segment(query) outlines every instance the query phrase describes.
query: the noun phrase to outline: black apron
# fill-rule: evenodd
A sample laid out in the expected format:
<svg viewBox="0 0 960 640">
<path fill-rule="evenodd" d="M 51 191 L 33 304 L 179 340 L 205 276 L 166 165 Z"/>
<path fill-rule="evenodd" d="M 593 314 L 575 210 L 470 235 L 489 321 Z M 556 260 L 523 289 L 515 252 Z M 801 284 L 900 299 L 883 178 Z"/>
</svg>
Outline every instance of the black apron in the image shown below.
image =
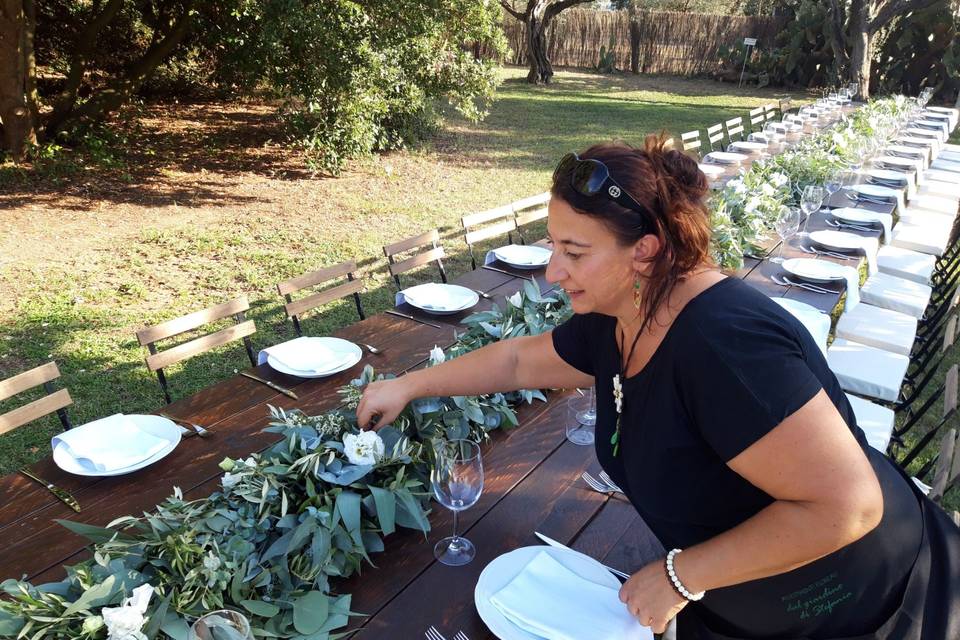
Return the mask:
<svg viewBox="0 0 960 640">
<path fill-rule="evenodd" d="M 943 510 L 933 503 L 900 471 L 919 503 L 923 526 L 921 541 L 915 560 L 904 585 L 890 585 L 890 594 L 898 606 L 871 632 L 863 634 L 825 637 L 818 635 L 801 635 L 788 638 L 779 635 L 776 640 L 960 640 L 960 530 Z M 713 615 L 696 603 L 691 603 L 677 617 L 677 640 L 757 640 L 774 636 L 756 636 L 730 635 L 717 631 Z"/>
</svg>

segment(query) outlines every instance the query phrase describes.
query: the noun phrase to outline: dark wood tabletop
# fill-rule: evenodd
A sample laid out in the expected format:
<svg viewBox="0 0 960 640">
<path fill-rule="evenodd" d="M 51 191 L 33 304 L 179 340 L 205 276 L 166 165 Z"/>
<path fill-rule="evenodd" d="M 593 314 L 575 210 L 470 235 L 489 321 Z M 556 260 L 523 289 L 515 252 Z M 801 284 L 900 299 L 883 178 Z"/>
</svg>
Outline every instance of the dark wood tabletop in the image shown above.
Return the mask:
<svg viewBox="0 0 960 640">
<path fill-rule="evenodd" d="M 484 450 L 486 481 L 480 502 L 461 514 L 461 531 L 477 545 L 477 558 L 468 566 L 453 568 L 437 564 L 432 553 L 434 543 L 451 532 L 452 514 L 438 504 L 429 518 L 433 529 L 429 536 L 403 530 L 386 538 L 386 551 L 373 557 L 376 567 L 365 566 L 360 575 L 334 585 L 338 592 L 353 593 L 352 610 L 368 615 L 353 621 L 363 638 L 418 638 L 433 624 L 448 638 L 461 629 L 473 640 L 493 638 L 475 611 L 472 592 L 483 567 L 497 556 L 518 547 L 539 544 L 532 532 L 541 532 L 629 573 L 663 553 L 648 541 L 643 523 L 623 496 L 607 496 L 592 491 L 579 479 L 583 470 L 599 471 L 592 447 L 577 446 L 565 440 L 563 391 L 548 393 L 549 402 L 522 406 L 517 413 L 521 425 L 508 433 L 496 433 Z M 336 407 L 339 401 L 337 390 L 359 374 L 367 363 L 380 372 L 398 374 L 424 364 L 433 345 L 447 347 L 454 342 L 454 329 L 466 313 L 455 316 L 422 315 L 441 328 L 381 313 L 336 331 L 335 336 L 378 347 L 377 356 L 365 351 L 356 366 L 327 378 L 303 379 L 281 374 L 264 364 L 249 371 L 296 391 L 297 401 L 239 375 L 162 408 L 163 412 L 202 424 L 214 433 L 213 438 L 186 438 L 170 455 L 142 470 L 123 476 L 104 478 L 77 477 L 60 470 L 48 456 L 31 467 L 32 472 L 71 492 L 84 508 L 77 515 L 39 485 L 16 473 L 0 479 L 0 578 L 25 577 L 36 583 L 63 578 L 63 566 L 85 558 L 85 540 L 61 527 L 55 519 L 67 519 L 102 526 L 118 517 L 149 511 L 179 486 L 188 499 L 205 497 L 217 489 L 222 471 L 216 466 L 225 457 L 242 457 L 275 443 L 277 435 L 261 432 L 269 420 L 268 407 L 299 408 L 312 415 Z M 736 275 L 769 295 L 803 300 L 826 312 L 839 302 L 842 284 L 834 294 L 816 294 L 774 284 L 770 278 L 781 267 L 759 257 L 749 259 Z M 458 277 L 453 282 L 490 294 L 494 300 L 481 299 L 477 308 L 484 308 L 521 289 L 531 276 L 544 291 L 550 288 L 542 270 L 507 274 L 481 268 Z M 791 243 L 784 250 L 784 257 L 807 256 Z M 825 224 L 825 212 L 811 218 L 810 231 Z"/>
</svg>

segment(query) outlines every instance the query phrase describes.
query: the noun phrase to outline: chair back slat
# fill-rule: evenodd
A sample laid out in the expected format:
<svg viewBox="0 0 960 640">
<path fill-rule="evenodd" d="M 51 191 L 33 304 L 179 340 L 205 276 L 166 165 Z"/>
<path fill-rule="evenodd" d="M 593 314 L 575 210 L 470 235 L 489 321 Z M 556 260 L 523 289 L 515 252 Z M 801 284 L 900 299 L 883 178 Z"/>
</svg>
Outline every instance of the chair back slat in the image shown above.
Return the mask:
<svg viewBox="0 0 960 640">
<path fill-rule="evenodd" d="M 436 247 L 425 252 L 398 262 L 389 265 L 391 275 L 397 276 L 410 270 L 445 257 L 444 251 L 442 247 Z"/>
<path fill-rule="evenodd" d="M 55 362 L 50 362 L 14 376 L 5 380 L 0 381 L 0 401 L 7 399 L 24 391 L 60 377 L 60 372 Z"/>
<path fill-rule="evenodd" d="M 776 116 L 777 108 L 775 104 L 770 103 L 763 106 L 766 121 L 775 120 Z"/>
<path fill-rule="evenodd" d="M 303 274 L 294 278 L 278 283 L 277 287 L 279 295 L 287 295 L 308 287 L 312 287 L 356 271 L 357 267 L 355 261 L 347 261 L 339 264 Z"/>
<path fill-rule="evenodd" d="M 135 333 L 141 346 L 145 346 L 163 339 L 169 338 L 197 328 L 205 324 L 244 312 L 250 308 L 246 296 L 241 296 L 234 299 L 207 309 L 188 314 L 150 327 L 143 328 Z"/>
<path fill-rule="evenodd" d="M 501 218 L 505 220 L 513 218 L 514 210 L 512 204 L 502 206 L 487 210 L 466 215 L 461 218 L 462 224 L 466 232 L 470 232 L 470 227 L 481 224 L 487 223 Z"/>
<path fill-rule="evenodd" d="M 738 139 L 742 139 L 744 130 L 742 117 L 735 117 L 724 122 L 728 140 L 732 142 L 735 135 Z"/>
<path fill-rule="evenodd" d="M 711 150 L 714 148 L 714 144 L 723 140 L 724 136 L 723 123 L 710 126 L 706 129 L 707 137 Z"/>
<path fill-rule="evenodd" d="M 762 126 L 766 119 L 764 112 L 764 107 L 758 107 L 749 111 L 749 121 L 751 129 L 751 132 L 755 132 L 762 128 Z"/>
<path fill-rule="evenodd" d="M 72 399 L 66 389 L 61 389 L 39 399 L 0 415 L 0 434 L 8 432 L 22 425 L 53 412 L 64 408 L 72 404 Z"/>
<path fill-rule="evenodd" d="M 956 332 L 958 321 L 958 317 L 955 313 L 948 320 L 945 331 L 941 349 L 941 353 L 946 353 L 954 344 L 956 337 Z"/>
<path fill-rule="evenodd" d="M 465 233 L 465 240 L 468 245 L 472 245 L 478 242 L 500 235 L 508 234 L 517 229 L 516 219 L 511 217 L 511 219 L 504 221 L 479 229 Z"/>
<path fill-rule="evenodd" d="M 548 208 L 551 196 L 550 192 L 549 191 L 519 200 L 511 204 L 514 212 L 517 228 L 522 234 L 520 227 L 545 218 L 548 216 Z"/>
<path fill-rule="evenodd" d="M 146 361 L 150 371 L 156 371 L 237 339 L 243 338 L 252 335 L 256 330 L 254 320 L 247 320 L 204 336 L 199 337 L 161 352 L 153 354 L 147 357 Z"/>
<path fill-rule="evenodd" d="M 353 280 L 310 295 L 298 300 L 285 304 L 284 308 L 288 317 L 298 316 L 303 313 L 314 308 L 354 293 L 358 293 L 362 291 L 364 287 L 363 281 L 359 280 Z"/>
<path fill-rule="evenodd" d="M 384 255 L 389 258 L 395 255 L 427 244 L 439 242 L 439 233 L 437 229 L 436 229 L 411 237 L 383 247 Z"/>
</svg>

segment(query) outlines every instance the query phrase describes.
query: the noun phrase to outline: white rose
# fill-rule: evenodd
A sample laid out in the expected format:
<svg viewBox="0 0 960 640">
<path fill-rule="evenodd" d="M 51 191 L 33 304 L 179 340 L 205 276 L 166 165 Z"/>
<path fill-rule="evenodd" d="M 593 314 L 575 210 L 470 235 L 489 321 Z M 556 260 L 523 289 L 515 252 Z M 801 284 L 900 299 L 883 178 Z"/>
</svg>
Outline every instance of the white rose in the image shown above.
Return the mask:
<svg viewBox="0 0 960 640">
<path fill-rule="evenodd" d="M 519 291 L 514 293 L 514 294 L 507 298 L 508 303 L 517 308 L 522 308 L 522 297 Z"/>
<path fill-rule="evenodd" d="M 239 481 L 241 477 L 240 474 L 235 474 L 228 472 L 223 474 L 221 482 L 224 489 L 228 490 L 235 486 Z"/>
<path fill-rule="evenodd" d="M 141 640 L 146 637 L 140 632 L 145 622 L 144 616 L 154 589 L 148 583 L 133 590 L 133 595 L 129 598 L 124 599 L 120 607 L 105 608 L 101 610 L 103 621 L 108 630 L 108 640 Z"/>
<path fill-rule="evenodd" d="M 343 440 L 345 454 L 349 462 L 356 465 L 372 465 L 382 458 L 385 449 L 383 441 L 376 432 L 367 430 L 356 435 L 348 433 L 344 435 Z"/>
<path fill-rule="evenodd" d="M 762 186 L 762 191 L 764 195 L 771 196 L 775 193 L 775 188 L 769 183 L 764 183 Z"/>
<path fill-rule="evenodd" d="M 435 345 L 433 349 L 429 353 L 429 358 L 431 365 L 436 365 L 445 362 L 445 355 L 442 349 Z"/>
</svg>

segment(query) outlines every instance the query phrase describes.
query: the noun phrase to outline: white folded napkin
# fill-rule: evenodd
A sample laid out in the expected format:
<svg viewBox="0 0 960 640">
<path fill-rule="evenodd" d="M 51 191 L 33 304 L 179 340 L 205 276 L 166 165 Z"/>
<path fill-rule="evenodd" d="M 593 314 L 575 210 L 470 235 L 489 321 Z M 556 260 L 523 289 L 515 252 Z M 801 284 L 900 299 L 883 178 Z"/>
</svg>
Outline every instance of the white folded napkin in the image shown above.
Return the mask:
<svg viewBox="0 0 960 640">
<path fill-rule="evenodd" d="M 638 640 L 651 637 L 649 629 L 640 625 L 619 599 L 617 588 L 594 583 L 575 573 L 544 551 L 534 557 L 510 582 L 491 597 L 490 602 L 511 622 L 525 631 L 545 640 Z"/>
<path fill-rule="evenodd" d="M 302 336 L 261 350 L 258 355 L 258 364 L 264 364 L 269 356 L 288 368 L 306 373 L 317 374 L 332 370 L 341 366 L 351 359 L 352 353 L 337 353 L 326 347 L 315 339 L 307 336 Z"/>
<path fill-rule="evenodd" d="M 814 339 L 826 357 L 827 351 L 827 342 L 831 326 L 831 320 L 830 316 L 817 310 L 809 305 L 793 300 L 779 297 L 775 297 L 771 299 L 790 313 L 804 326 Z"/>
<path fill-rule="evenodd" d="M 397 293 L 395 297 L 397 307 L 404 302 L 408 302 L 419 308 L 429 310 L 446 311 L 462 307 L 469 301 L 462 295 L 458 295 L 457 289 L 451 289 L 444 285 L 435 283 L 427 283 L 406 289 Z"/>
<path fill-rule="evenodd" d="M 844 311 L 849 311 L 856 307 L 860 302 L 860 277 L 859 270 L 851 266 L 843 265 L 837 265 L 838 270 L 842 273 L 846 281 L 846 295 Z M 876 260 L 875 253 L 874 255 L 874 261 Z"/>
<path fill-rule="evenodd" d="M 157 437 L 139 428 L 135 422 L 125 415 L 118 413 L 71 429 L 52 438 L 51 445 L 54 450 L 58 445 L 83 467 L 91 471 L 102 472 L 111 472 L 135 465 L 152 456 L 170 444 L 168 440 Z"/>
</svg>

